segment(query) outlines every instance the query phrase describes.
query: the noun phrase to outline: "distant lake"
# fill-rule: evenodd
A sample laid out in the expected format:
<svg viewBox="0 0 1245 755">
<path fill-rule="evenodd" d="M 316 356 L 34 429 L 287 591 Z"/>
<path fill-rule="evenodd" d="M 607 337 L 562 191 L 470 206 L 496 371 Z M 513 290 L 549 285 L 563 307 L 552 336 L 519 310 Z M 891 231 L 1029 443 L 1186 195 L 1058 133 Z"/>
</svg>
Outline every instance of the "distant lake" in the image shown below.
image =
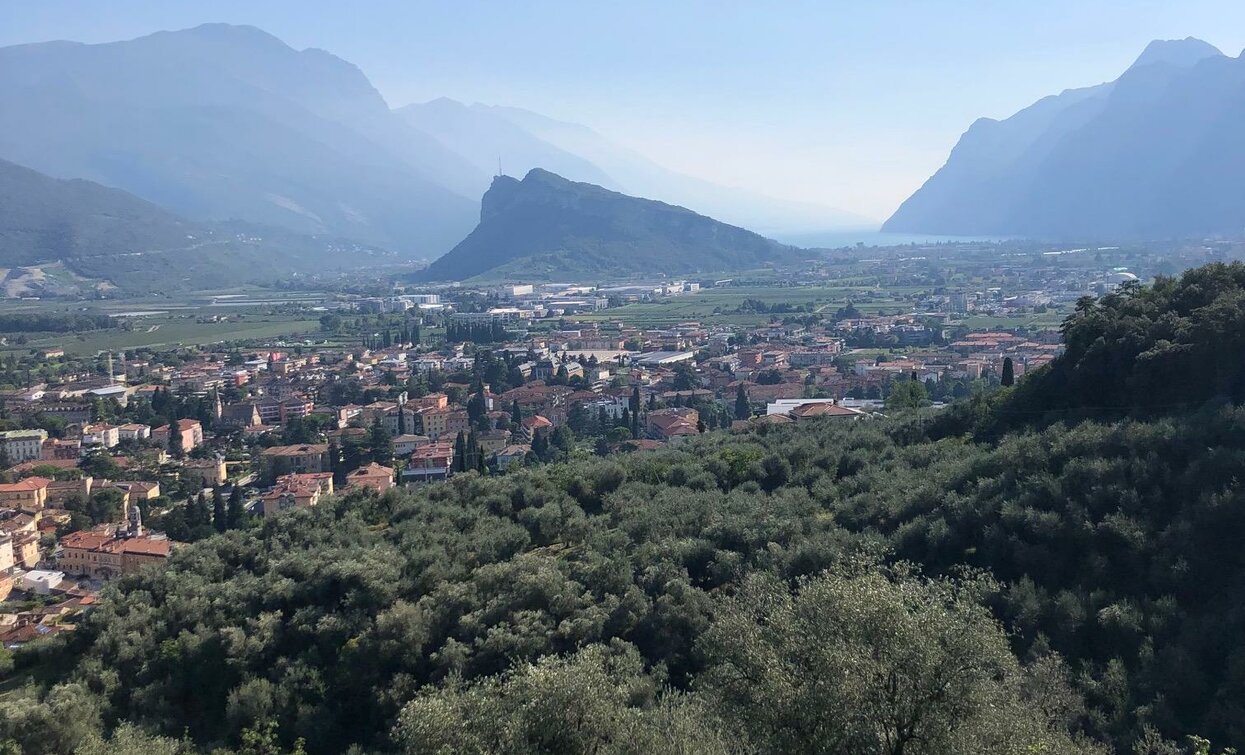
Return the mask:
<svg viewBox="0 0 1245 755">
<path fill-rule="evenodd" d="M 866 246 L 881 247 L 911 244 L 949 243 L 958 243 L 1007 240 L 1005 237 L 967 236 L 951 236 L 931 234 L 913 234 L 882 232 L 876 229 L 845 229 L 813 233 L 779 234 L 764 234 L 784 243 L 806 248 L 834 248 L 851 247 L 860 244 Z"/>
</svg>

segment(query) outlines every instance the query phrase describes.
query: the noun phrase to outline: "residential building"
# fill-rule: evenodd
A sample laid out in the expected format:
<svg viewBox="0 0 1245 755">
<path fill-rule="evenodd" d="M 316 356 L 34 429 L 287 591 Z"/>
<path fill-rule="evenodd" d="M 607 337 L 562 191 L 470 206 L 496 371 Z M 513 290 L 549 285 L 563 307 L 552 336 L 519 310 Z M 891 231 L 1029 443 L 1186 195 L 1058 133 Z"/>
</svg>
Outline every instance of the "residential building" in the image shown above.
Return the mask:
<svg viewBox="0 0 1245 755">
<path fill-rule="evenodd" d="M 224 459 L 220 457 L 208 459 L 188 459 L 183 462 L 180 468 L 181 479 L 192 482 L 202 488 L 211 488 L 222 485 L 227 481 L 227 469 Z"/>
<path fill-rule="evenodd" d="M 61 551 L 58 561 L 59 568 L 69 574 L 84 575 L 94 579 L 108 579 L 133 572 L 147 565 L 163 563 L 171 552 L 173 545 L 165 536 L 147 534 L 142 527 L 138 507 L 131 507 L 130 524 L 122 529 L 112 525 L 105 525 L 93 530 L 75 532 L 64 536 L 60 541 Z"/>
<path fill-rule="evenodd" d="M 202 427 L 198 420 L 182 419 L 175 422 L 175 428 L 171 431 L 169 425 L 164 425 L 152 430 L 151 437 L 153 441 L 164 446 L 169 446 L 169 440 L 170 432 L 176 433 L 181 451 L 186 453 L 203 444 L 204 439 Z"/>
<path fill-rule="evenodd" d="M 398 457 L 405 457 L 421 446 L 429 444 L 433 440 L 425 435 L 406 434 L 397 436 L 393 440 L 394 454 Z"/>
<path fill-rule="evenodd" d="M 264 449 L 261 454 L 261 462 L 267 478 L 273 480 L 287 474 L 319 473 L 331 471 L 331 463 L 328 444 L 303 444 L 299 445 L 279 446 Z"/>
<path fill-rule="evenodd" d="M 14 483 L 0 484 L 0 508 L 16 509 L 29 512 L 40 511 L 46 506 L 48 487 L 51 481 L 41 477 L 28 477 Z"/>
<path fill-rule="evenodd" d="M 514 444 L 505 447 L 498 451 L 495 457 L 496 465 L 498 469 L 504 469 L 515 463 L 522 464 L 527 454 L 530 450 L 530 446 Z"/>
<path fill-rule="evenodd" d="M 103 423 L 96 423 L 83 426 L 80 440 L 83 447 L 90 447 L 110 449 L 118 445 L 120 438 L 119 427 Z"/>
<path fill-rule="evenodd" d="M 334 491 L 332 472 L 287 473 L 278 478 L 273 489 L 264 495 L 262 499 L 264 516 L 269 516 L 295 508 L 315 507 L 323 496 L 332 495 Z"/>
<path fill-rule="evenodd" d="M 118 437 L 121 442 L 130 441 L 142 441 L 150 439 L 151 435 L 151 429 L 148 425 L 137 423 L 128 423 L 118 427 Z"/>
<path fill-rule="evenodd" d="M 394 469 L 374 463 L 369 464 L 349 472 L 346 476 L 346 488 L 351 489 L 369 489 L 382 492 L 394 487 Z"/>
<path fill-rule="evenodd" d="M 44 441 L 48 438 L 47 432 L 41 429 L 27 429 L 23 430 L 12 430 L 0 432 L 0 446 L 11 465 L 40 458 Z"/>
<path fill-rule="evenodd" d="M 401 478 L 404 483 L 415 483 L 437 481 L 446 479 L 450 476 L 454 453 L 452 441 L 437 441 L 418 448 L 411 454 L 408 464 L 402 472 Z"/>
<path fill-rule="evenodd" d="M 646 417 L 646 430 L 650 436 L 663 440 L 669 440 L 677 436 L 682 437 L 694 434 L 698 434 L 697 425 L 699 421 L 699 414 L 697 410 L 690 408 L 669 408 L 649 412 Z"/>
</svg>

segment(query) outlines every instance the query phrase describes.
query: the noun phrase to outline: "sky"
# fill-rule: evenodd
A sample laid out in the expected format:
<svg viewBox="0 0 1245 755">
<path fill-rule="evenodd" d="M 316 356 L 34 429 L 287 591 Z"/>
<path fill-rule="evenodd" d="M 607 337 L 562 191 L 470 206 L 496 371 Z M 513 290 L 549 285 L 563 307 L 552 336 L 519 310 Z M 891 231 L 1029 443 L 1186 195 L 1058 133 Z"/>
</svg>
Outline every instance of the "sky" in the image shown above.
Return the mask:
<svg viewBox="0 0 1245 755">
<path fill-rule="evenodd" d="M 393 107 L 440 97 L 529 108 L 553 117 L 585 124 L 675 170 L 782 198 L 814 202 L 882 220 L 942 164 L 961 133 L 978 117 L 1004 118 L 1047 94 L 1115 79 L 1151 40 L 1197 36 L 1235 57 L 1245 48 L 1245 2 L 1238 0 L 788 0 L 777 2 L 721 0 L 630 0 L 610 3 L 578 0 L 351 0 L 36 0 L 0 0 L 0 46 L 59 39 L 101 43 L 213 21 L 256 25 L 297 48 L 320 47 L 360 66 Z"/>
</svg>

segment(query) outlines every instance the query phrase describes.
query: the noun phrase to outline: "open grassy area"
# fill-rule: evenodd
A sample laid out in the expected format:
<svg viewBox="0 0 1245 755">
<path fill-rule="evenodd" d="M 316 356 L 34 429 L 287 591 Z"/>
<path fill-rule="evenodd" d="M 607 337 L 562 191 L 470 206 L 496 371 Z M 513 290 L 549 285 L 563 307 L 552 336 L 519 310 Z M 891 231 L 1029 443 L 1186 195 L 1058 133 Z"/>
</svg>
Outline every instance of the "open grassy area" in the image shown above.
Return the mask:
<svg viewBox="0 0 1245 755">
<path fill-rule="evenodd" d="M 202 345 L 225 341 L 275 338 L 319 334 L 319 320 L 293 316 L 245 314 L 240 319 L 223 322 L 197 322 L 194 316 L 164 315 L 133 318 L 134 330 L 111 329 L 78 334 L 46 334 L 30 338 L 26 344 L 18 345 L 10 341 L 9 350 L 24 350 L 57 346 L 64 348 L 68 355 L 92 355 L 100 351 L 128 350 L 143 347 L 156 347 L 180 345 Z"/>
<path fill-rule="evenodd" d="M 661 326 L 689 320 L 712 324 L 745 326 L 766 323 L 771 314 L 736 311 L 747 300 L 757 300 L 769 305 L 784 304 L 796 307 L 811 307 L 813 311 L 832 312 L 851 300 L 861 312 L 906 310 L 910 305 L 902 297 L 916 293 L 919 289 L 889 288 L 883 296 L 869 296 L 877 291 L 869 287 L 821 286 L 790 287 L 775 286 L 771 287 L 737 287 L 703 290 L 697 293 L 671 297 L 656 301 L 631 304 L 601 312 L 578 315 L 571 319 L 583 322 L 617 320 L 640 326 Z"/>
<path fill-rule="evenodd" d="M 1057 311 L 1053 310 L 1040 314 L 1024 313 L 1008 316 L 1001 316 L 979 315 L 966 318 L 962 323 L 973 329 L 999 328 L 1058 329 L 1070 311 Z"/>
<path fill-rule="evenodd" d="M 115 317 L 118 324 L 127 323 L 131 329 L 114 328 L 82 333 L 0 333 L 7 337 L 8 345 L 0 349 L 21 350 L 59 346 L 70 355 L 92 355 L 98 352 L 181 345 L 203 345 L 226 341 L 265 340 L 319 334 L 320 327 L 317 314 L 306 309 L 326 303 L 330 295 L 318 292 L 288 292 L 250 287 L 202 291 L 175 297 L 145 297 L 74 301 L 25 299 L 0 301 L 0 313 L 104 314 Z M 24 337 L 25 343 L 17 344 L 18 336 Z"/>
</svg>

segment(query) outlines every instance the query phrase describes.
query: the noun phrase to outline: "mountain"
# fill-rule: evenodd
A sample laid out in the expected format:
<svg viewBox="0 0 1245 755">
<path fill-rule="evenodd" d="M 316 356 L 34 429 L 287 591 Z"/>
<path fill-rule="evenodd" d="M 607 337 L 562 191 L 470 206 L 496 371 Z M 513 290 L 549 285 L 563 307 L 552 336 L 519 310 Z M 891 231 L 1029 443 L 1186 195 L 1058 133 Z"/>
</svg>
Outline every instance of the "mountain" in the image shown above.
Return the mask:
<svg viewBox="0 0 1245 755">
<path fill-rule="evenodd" d="M 159 207 L 118 189 L 113 189 L 85 180 L 58 180 L 4 160 L 0 160 L 0 265 L 7 267 L 99 255 L 116 254 L 161 247 L 186 246 L 187 238 L 200 231 L 194 225 Z"/>
<path fill-rule="evenodd" d="M 776 199 L 756 192 L 719 185 L 670 170 L 582 125 L 557 120 L 520 108 L 475 104 L 468 107 L 460 106 L 481 123 L 507 122 L 542 143 L 586 162 L 590 170 L 582 170 L 581 165 L 571 164 L 558 171 L 551 164 L 526 163 L 521 159 L 504 166 L 517 174 L 534 167 L 549 169 L 573 180 L 586 181 L 631 194 L 696 208 L 726 222 L 777 234 L 792 234 L 837 228 L 874 226 L 875 221 L 846 212 L 813 204 Z M 498 155 L 494 153 L 486 159 L 495 161 Z"/>
<path fill-rule="evenodd" d="M 93 45 L 57 42 L 0 48 L 0 156 L 57 177 L 84 178 L 128 191 L 194 220 L 240 220 L 353 239 L 417 256 L 436 256 L 470 230 L 476 213 L 476 199 L 488 175 L 393 113 L 358 68 L 319 49 L 298 51 L 253 27 L 211 24 L 181 31 L 158 33 L 128 41 Z"/>
<path fill-rule="evenodd" d="M 990 234 L 1064 238 L 1151 238 L 1239 232 L 1245 228 L 1245 135 L 1238 127 L 1245 115 L 1245 58 L 1229 58 L 1208 43 L 1193 39 L 1153 42 L 1121 77 L 1112 82 L 1048 97 L 1002 121 L 982 119 L 973 124 L 953 150 L 946 164 L 903 204 L 882 228 L 886 231 L 974 235 Z"/>
<path fill-rule="evenodd" d="M 518 276 L 527 278 L 570 275 L 671 274 L 734 270 L 791 258 L 797 251 L 744 229 L 722 223 L 683 208 L 648 199 L 635 198 L 586 183 L 573 182 L 542 169 L 532 169 L 521 181 L 508 176 L 498 176 L 483 197 L 479 225 L 451 251 L 436 261 L 420 276 L 428 280 L 459 280 L 485 274 L 496 277 Z"/>
<path fill-rule="evenodd" d="M 189 221 L 124 191 L 81 179 L 57 179 L 0 159 L 0 268 L 30 267 L 42 271 L 60 265 L 79 276 L 107 281 L 117 288 L 147 292 L 175 289 L 204 288 L 283 279 L 294 273 L 328 272 L 392 258 L 379 250 L 330 239 L 316 239 L 278 230 L 233 224 L 208 224 Z"/>
</svg>

